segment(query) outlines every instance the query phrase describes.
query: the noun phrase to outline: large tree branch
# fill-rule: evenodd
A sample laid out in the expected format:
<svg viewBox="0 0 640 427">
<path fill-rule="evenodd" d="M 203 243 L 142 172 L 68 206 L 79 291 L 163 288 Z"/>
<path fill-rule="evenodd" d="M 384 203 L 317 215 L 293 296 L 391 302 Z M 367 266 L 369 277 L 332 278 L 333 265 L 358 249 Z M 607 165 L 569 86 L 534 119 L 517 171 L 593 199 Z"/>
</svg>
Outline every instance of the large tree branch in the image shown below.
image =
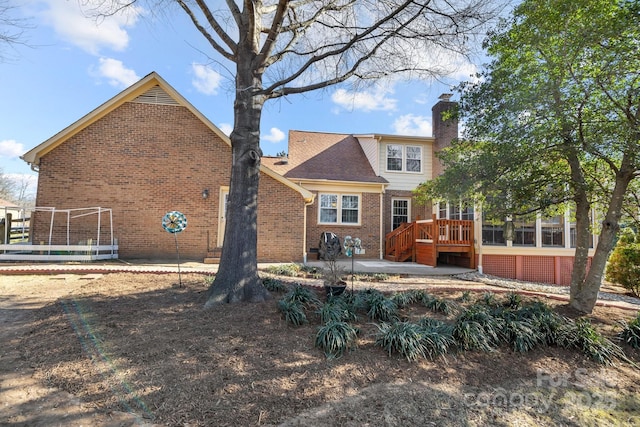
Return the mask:
<svg viewBox="0 0 640 427">
<path fill-rule="evenodd" d="M 345 81 L 351 77 L 355 76 L 359 66 L 374 55 L 379 48 L 392 38 L 397 36 L 401 30 L 417 19 L 426 8 L 424 5 L 419 7 L 417 11 L 408 19 L 393 30 L 387 32 L 381 36 L 372 37 L 376 30 L 382 28 L 384 24 L 394 19 L 415 2 L 412 0 L 408 0 L 396 9 L 392 10 L 389 14 L 361 33 L 357 33 L 349 40 L 342 44 L 338 44 L 336 49 L 332 49 L 311 56 L 299 69 L 280 81 L 274 82 L 262 92 L 271 99 L 291 94 L 307 92 L 330 86 Z M 341 73 L 337 73 L 335 77 L 308 85 L 296 87 L 283 87 L 299 78 L 314 65 L 332 57 L 341 55 L 353 49 L 358 43 L 369 41 L 379 39 L 369 50 L 367 54 L 362 55 L 347 69 Z"/>
<path fill-rule="evenodd" d="M 222 28 L 217 21 L 204 1 L 200 0 L 195 0 L 208 23 L 229 48 L 231 52 L 228 51 L 214 39 L 207 29 L 201 24 L 198 18 L 190 6 L 183 0 L 176 0 L 179 5 L 187 14 L 196 28 L 205 38 L 214 49 L 221 55 L 227 59 L 233 61 L 237 50 L 237 45 Z"/>
</svg>

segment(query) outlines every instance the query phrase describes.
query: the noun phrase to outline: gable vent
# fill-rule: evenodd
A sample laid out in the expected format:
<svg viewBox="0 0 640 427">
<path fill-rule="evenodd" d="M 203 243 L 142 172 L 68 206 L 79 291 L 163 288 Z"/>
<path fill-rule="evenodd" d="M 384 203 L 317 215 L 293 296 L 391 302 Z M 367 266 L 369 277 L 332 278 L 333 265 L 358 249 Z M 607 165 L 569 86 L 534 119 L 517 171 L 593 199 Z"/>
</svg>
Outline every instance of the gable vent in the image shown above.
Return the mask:
<svg viewBox="0 0 640 427">
<path fill-rule="evenodd" d="M 146 92 L 135 98 L 132 102 L 151 104 L 174 105 L 181 105 L 161 88 L 159 86 L 155 86 Z"/>
</svg>

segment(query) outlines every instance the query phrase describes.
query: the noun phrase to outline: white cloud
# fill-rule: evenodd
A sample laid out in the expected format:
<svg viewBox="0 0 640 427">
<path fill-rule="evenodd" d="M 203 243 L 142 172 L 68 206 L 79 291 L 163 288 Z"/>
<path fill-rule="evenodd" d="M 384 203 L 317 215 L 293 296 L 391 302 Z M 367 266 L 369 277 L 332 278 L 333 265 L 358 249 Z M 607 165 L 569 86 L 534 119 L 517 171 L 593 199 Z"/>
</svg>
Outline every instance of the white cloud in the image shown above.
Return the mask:
<svg viewBox="0 0 640 427">
<path fill-rule="evenodd" d="M 101 18 L 93 18 L 100 12 L 99 6 L 90 8 L 85 6 L 82 10 L 77 1 L 48 0 L 49 9 L 44 12 L 46 22 L 51 25 L 61 38 L 96 56 L 103 47 L 119 51 L 123 50 L 128 46 L 129 38 L 126 28 L 134 26 L 143 9 L 132 7 L 124 8 L 112 15 Z M 106 2 L 107 8 L 109 2 Z"/>
<path fill-rule="evenodd" d="M 345 89 L 337 89 L 333 94 L 331 98 L 334 103 L 345 109 L 352 110 L 358 110 L 366 112 L 375 111 L 392 111 L 396 109 L 398 100 L 387 96 L 393 91 L 378 86 L 372 91 L 365 91 L 359 92 L 353 91 L 349 91 Z"/>
<path fill-rule="evenodd" d="M 14 140 L 0 140 L 0 157 L 11 158 L 17 158 L 25 152 L 23 144 L 19 143 Z"/>
<path fill-rule="evenodd" d="M 218 127 L 225 135 L 229 136 L 233 130 L 233 126 L 231 124 L 227 123 L 221 123 Z"/>
<path fill-rule="evenodd" d="M 274 128 L 271 128 L 269 133 L 270 134 L 261 136 L 261 139 L 274 143 L 280 142 L 281 141 L 285 139 L 285 133 L 278 129 L 279 128 L 272 127 Z"/>
<path fill-rule="evenodd" d="M 402 135 L 413 136 L 432 136 L 432 132 L 431 117 L 419 116 L 411 114 L 399 116 L 394 122 L 393 125 L 394 133 Z"/>
<path fill-rule="evenodd" d="M 94 76 L 107 78 L 110 86 L 126 88 L 141 79 L 134 70 L 126 68 L 122 62 L 118 60 L 110 58 L 99 58 L 99 65 L 97 69 L 91 69 L 90 72 Z"/>
<path fill-rule="evenodd" d="M 192 83 L 196 90 L 206 95 L 215 95 L 220 85 L 221 79 L 221 75 L 206 65 L 192 63 L 192 72 L 194 76 Z"/>
</svg>

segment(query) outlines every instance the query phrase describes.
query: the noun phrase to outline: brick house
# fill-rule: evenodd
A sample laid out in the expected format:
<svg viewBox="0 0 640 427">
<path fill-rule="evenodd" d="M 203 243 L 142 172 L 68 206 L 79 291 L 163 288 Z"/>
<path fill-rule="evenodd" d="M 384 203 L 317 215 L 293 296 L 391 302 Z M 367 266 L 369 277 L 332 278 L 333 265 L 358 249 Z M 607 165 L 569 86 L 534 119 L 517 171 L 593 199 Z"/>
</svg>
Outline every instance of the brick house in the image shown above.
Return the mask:
<svg viewBox="0 0 640 427">
<path fill-rule="evenodd" d="M 314 257 L 322 231 L 361 238 L 364 250 L 360 258 L 404 260 L 412 259 L 425 264 L 451 263 L 474 268 L 495 276 L 568 285 L 573 259 L 573 228 L 569 212 L 556 218 L 514 219 L 511 231 L 505 234 L 505 225 L 484 221 L 481 207 L 464 201 L 451 201 L 423 206 L 416 204 L 412 191 L 421 183 L 432 179 L 443 170 L 435 154 L 458 136 L 458 120 L 444 117 L 456 105 L 447 93 L 432 107 L 433 137 L 421 137 L 378 134 L 344 134 L 290 130 L 287 157 L 263 157 L 258 204 L 258 260 L 262 262 L 303 262 Z M 109 208 L 121 258 L 174 258 L 174 238 L 161 227 L 161 218 L 167 211 L 178 210 L 187 215 L 188 227 L 179 236 L 181 256 L 197 260 L 213 256 L 222 245 L 231 161 L 230 139 L 158 75 L 154 72 L 22 156 L 39 173 L 36 206 L 70 210 L 89 207 Z M 52 217 L 47 210 L 31 214 L 32 243 L 48 241 L 59 244 L 69 239 L 64 226 L 71 216 Z M 70 231 L 72 243 L 96 237 L 96 215 L 74 214 Z M 408 224 L 414 224 L 424 235 L 412 234 L 416 248 L 390 257 L 390 243 Z M 98 219 L 99 239 L 109 240 L 110 225 Z"/>
<path fill-rule="evenodd" d="M 221 247 L 225 220 L 225 202 L 230 179 L 231 153 L 230 139 L 156 73 L 152 73 L 22 156 L 39 174 L 35 206 L 49 206 L 58 209 L 75 209 L 97 206 L 112 209 L 113 234 L 117 240 L 120 258 L 174 258 L 176 253 L 173 236 L 162 229 L 161 220 L 166 212 L 176 210 L 186 214 L 188 225 L 178 238 L 181 258 L 202 260 Z M 304 205 L 313 201 L 312 193 L 263 166 L 261 170 L 258 221 L 258 257 L 260 261 L 301 261 L 304 249 L 300 236 L 304 235 Z M 96 238 L 96 215 L 73 215 L 69 229 L 72 238 L 67 239 L 64 214 L 54 217 L 52 244 L 61 244 L 68 240 L 74 243 Z M 49 241 L 51 213 L 35 211 L 31 225 L 33 243 Z M 100 223 L 100 239 L 109 240 L 108 220 Z M 287 211 L 289 221 L 282 221 L 281 213 Z"/>
</svg>

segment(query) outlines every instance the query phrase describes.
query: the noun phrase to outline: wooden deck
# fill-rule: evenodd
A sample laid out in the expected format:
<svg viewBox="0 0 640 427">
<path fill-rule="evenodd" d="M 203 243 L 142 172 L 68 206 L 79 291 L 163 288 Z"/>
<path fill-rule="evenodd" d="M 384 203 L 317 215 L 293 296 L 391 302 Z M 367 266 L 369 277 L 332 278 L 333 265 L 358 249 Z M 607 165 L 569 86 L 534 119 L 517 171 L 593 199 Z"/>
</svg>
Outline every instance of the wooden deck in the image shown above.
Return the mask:
<svg viewBox="0 0 640 427">
<path fill-rule="evenodd" d="M 410 223 L 405 223 L 386 235 L 385 242 L 385 259 L 397 262 L 411 261 L 436 267 L 439 258 L 448 264 L 453 264 L 475 269 L 474 234 L 473 221 L 467 220 L 458 220 L 436 219 L 435 214 L 431 220 L 420 220 Z"/>
</svg>

